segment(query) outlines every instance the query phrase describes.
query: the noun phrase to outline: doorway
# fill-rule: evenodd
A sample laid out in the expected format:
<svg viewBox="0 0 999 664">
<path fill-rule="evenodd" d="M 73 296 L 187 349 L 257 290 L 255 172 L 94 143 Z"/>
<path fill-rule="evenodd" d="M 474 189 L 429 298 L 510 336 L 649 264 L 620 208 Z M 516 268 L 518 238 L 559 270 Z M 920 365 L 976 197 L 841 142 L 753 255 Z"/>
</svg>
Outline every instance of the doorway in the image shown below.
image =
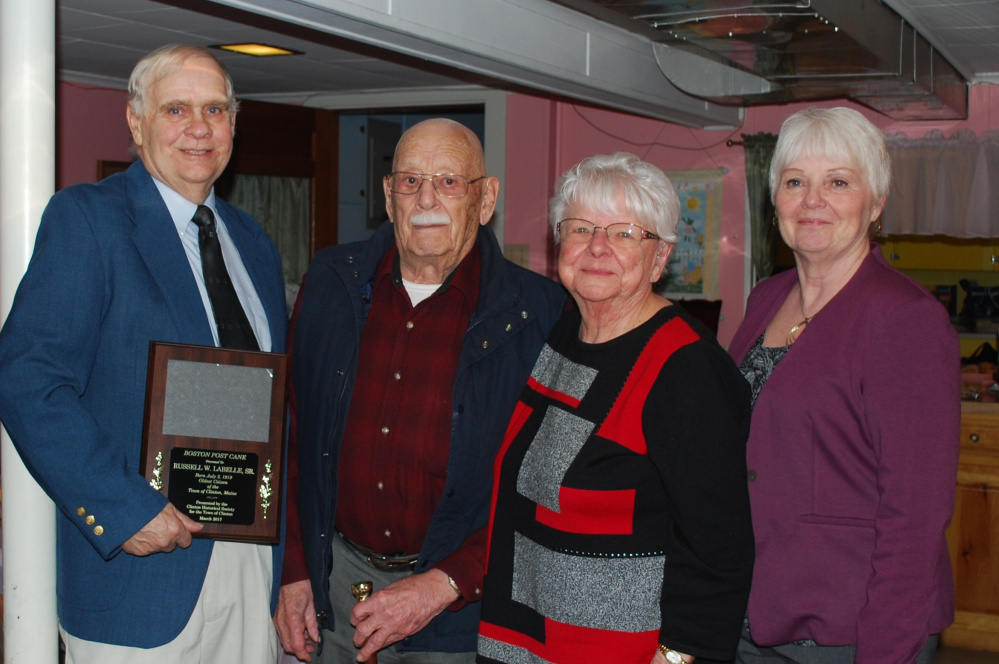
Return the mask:
<svg viewBox="0 0 999 664">
<path fill-rule="evenodd" d="M 457 121 L 470 129 L 485 143 L 484 128 L 485 122 L 484 109 L 472 107 L 454 110 L 387 113 L 344 113 L 340 115 L 339 168 L 338 244 L 367 239 L 387 218 L 382 178 L 390 172 L 395 148 L 401 134 L 417 123 L 430 118 L 444 117 Z"/>
</svg>

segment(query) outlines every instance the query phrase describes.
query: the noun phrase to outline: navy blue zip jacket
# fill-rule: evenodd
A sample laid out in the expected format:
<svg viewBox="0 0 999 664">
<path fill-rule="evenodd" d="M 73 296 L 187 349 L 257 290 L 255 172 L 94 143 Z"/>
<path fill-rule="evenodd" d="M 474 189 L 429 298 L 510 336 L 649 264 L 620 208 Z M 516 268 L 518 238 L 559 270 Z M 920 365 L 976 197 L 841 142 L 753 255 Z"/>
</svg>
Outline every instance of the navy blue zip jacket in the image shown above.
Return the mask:
<svg viewBox="0 0 999 664">
<path fill-rule="evenodd" d="M 450 454 L 446 487 L 432 519 L 414 572 L 424 572 L 458 549 L 472 532 L 487 524 L 491 497 L 493 462 L 515 404 L 549 332 L 565 307 L 566 293 L 557 283 L 505 260 L 492 231 L 481 227 L 476 242 L 482 254 L 478 302 L 464 337 L 454 384 Z M 317 254 L 309 269 L 294 332 L 293 373 L 297 398 L 298 508 L 305 558 L 321 628 L 334 629 L 328 579 L 332 564 L 330 544 L 336 512 L 339 452 L 358 366 L 361 337 L 370 304 L 373 282 L 380 260 L 395 242 L 392 224 L 386 222 L 368 241 L 327 248 Z M 442 612 L 422 631 L 396 645 L 401 650 L 465 652 L 475 651 L 480 609 L 476 601 L 459 610 Z"/>
</svg>

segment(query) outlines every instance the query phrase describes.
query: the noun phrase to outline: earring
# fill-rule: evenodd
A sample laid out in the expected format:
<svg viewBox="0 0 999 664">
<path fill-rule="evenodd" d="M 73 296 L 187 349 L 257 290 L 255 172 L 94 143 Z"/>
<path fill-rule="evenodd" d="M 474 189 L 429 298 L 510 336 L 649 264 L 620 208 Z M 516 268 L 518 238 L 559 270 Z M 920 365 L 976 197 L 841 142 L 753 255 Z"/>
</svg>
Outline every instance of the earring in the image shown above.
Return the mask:
<svg viewBox="0 0 999 664">
<path fill-rule="evenodd" d="M 772 214 L 772 218 L 771 222 L 773 227 L 776 227 L 778 224 L 778 219 L 776 213 Z"/>
<path fill-rule="evenodd" d="M 882 223 L 880 217 L 878 219 L 871 223 L 870 228 L 870 232 L 871 236 L 879 234 L 882 229 Z"/>
</svg>

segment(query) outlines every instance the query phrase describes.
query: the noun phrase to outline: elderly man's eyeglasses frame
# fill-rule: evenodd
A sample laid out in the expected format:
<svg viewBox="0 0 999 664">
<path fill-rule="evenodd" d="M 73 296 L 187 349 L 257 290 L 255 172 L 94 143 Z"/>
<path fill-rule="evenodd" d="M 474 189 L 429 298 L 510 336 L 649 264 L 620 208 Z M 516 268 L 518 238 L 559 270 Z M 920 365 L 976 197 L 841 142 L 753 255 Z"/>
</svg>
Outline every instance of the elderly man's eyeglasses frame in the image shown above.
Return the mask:
<svg viewBox="0 0 999 664">
<path fill-rule="evenodd" d="M 427 174 L 408 172 L 394 172 L 385 176 L 389 189 L 394 193 L 406 195 L 412 195 L 418 193 L 424 181 L 430 181 L 438 195 L 447 198 L 459 198 L 466 195 L 471 184 L 486 178 L 486 175 L 471 179 L 459 174 L 445 173 Z"/>
<path fill-rule="evenodd" d="M 661 237 L 634 224 L 622 223 L 611 224 L 605 227 L 600 227 L 584 219 L 568 218 L 560 221 L 556 224 L 556 229 L 562 242 L 573 244 L 581 244 L 590 242 L 598 230 L 605 230 L 607 241 L 611 246 L 624 247 L 637 247 L 643 239 L 659 240 Z"/>
</svg>

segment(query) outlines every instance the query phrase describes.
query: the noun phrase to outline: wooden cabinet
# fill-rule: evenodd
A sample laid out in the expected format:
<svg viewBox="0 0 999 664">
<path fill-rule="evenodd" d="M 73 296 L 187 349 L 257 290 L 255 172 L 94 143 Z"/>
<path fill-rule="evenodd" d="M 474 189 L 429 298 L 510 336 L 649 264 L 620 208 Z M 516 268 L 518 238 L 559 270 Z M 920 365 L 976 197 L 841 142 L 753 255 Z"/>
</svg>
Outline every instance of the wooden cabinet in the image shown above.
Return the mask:
<svg viewBox="0 0 999 664">
<path fill-rule="evenodd" d="M 884 239 L 881 243 L 882 253 L 892 266 L 904 270 L 946 270 L 999 271 L 999 249 L 992 240 L 945 238 L 938 236 L 892 236 Z"/>
<path fill-rule="evenodd" d="M 947 536 L 955 580 L 956 622 L 942 634 L 944 645 L 999 652 L 999 404 L 964 402 L 962 406 L 961 433 L 961 454 L 958 472 L 955 511 Z"/>
</svg>

